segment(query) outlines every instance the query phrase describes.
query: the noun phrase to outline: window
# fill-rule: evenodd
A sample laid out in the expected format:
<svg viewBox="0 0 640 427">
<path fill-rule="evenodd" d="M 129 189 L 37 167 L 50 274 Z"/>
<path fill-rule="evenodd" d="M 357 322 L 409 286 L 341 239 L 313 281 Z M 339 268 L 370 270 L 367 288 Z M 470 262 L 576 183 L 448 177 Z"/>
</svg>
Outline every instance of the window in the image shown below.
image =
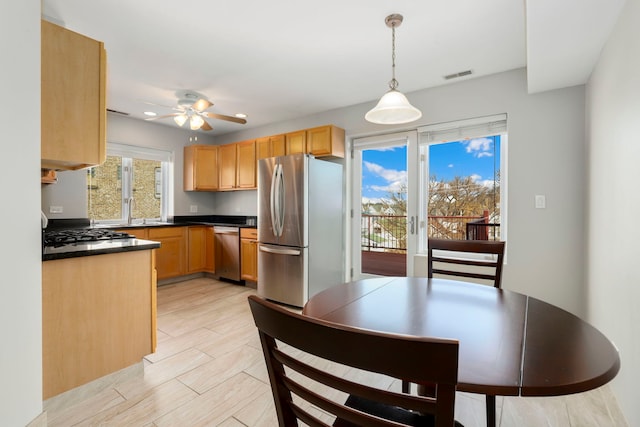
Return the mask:
<svg viewBox="0 0 640 427">
<path fill-rule="evenodd" d="M 506 191 L 506 171 L 504 162 L 507 142 L 506 125 L 506 115 L 493 116 L 423 127 L 419 129 L 420 134 L 421 176 L 421 207 L 427 210 L 419 216 L 427 219 L 427 223 L 420 225 L 426 228 L 426 233 L 422 233 L 420 247 L 422 251 L 426 250 L 426 237 L 454 239 L 506 240 L 506 217 L 504 207 L 504 195 Z"/>
<path fill-rule="evenodd" d="M 87 173 L 88 211 L 89 218 L 96 222 L 113 222 L 118 223 L 127 222 L 129 215 L 129 201 L 133 199 L 131 217 L 138 221 L 153 219 L 166 221 L 170 213 L 172 196 L 170 195 L 173 170 L 172 153 L 160 150 L 110 143 L 107 149 L 107 159 L 102 165 L 88 169 Z"/>
</svg>

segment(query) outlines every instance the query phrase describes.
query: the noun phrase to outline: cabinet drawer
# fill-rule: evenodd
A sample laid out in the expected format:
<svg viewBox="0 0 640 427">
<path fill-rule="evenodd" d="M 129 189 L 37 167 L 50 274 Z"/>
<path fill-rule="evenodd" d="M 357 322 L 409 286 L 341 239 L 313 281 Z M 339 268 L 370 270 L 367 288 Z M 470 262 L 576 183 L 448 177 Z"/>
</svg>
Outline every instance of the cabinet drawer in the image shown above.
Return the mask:
<svg viewBox="0 0 640 427">
<path fill-rule="evenodd" d="M 240 237 L 243 238 L 248 239 L 257 240 L 258 236 L 258 233 L 256 228 L 241 228 L 240 231 Z"/>
<path fill-rule="evenodd" d="M 148 232 L 149 239 L 157 238 L 172 237 L 181 237 L 184 235 L 184 231 L 185 227 L 176 226 L 178 227 L 149 227 Z"/>
</svg>

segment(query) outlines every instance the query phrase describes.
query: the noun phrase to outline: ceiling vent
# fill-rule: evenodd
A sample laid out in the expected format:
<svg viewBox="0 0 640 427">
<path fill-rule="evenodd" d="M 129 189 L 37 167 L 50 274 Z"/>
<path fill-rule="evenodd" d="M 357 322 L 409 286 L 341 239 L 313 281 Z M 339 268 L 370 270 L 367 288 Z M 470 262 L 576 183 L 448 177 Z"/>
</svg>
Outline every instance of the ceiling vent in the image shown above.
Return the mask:
<svg viewBox="0 0 640 427">
<path fill-rule="evenodd" d="M 447 80 L 467 76 L 472 74 L 472 71 L 470 70 L 466 70 L 460 72 L 451 74 L 444 76 L 444 79 Z"/>
</svg>

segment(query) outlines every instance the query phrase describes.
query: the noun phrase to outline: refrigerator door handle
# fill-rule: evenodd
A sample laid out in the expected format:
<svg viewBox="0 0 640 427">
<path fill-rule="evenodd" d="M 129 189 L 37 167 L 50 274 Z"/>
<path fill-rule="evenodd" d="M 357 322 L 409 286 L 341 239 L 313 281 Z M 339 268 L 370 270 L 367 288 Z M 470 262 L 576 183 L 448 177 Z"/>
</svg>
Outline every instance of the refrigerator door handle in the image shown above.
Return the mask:
<svg viewBox="0 0 640 427">
<path fill-rule="evenodd" d="M 276 185 L 278 170 L 278 164 L 273 170 L 272 175 L 270 193 L 270 202 L 271 224 L 273 231 L 274 235 L 278 236 L 278 228 L 276 210 L 277 206 L 276 205 L 276 197 L 275 193 L 276 189 Z"/>
<path fill-rule="evenodd" d="M 261 251 L 275 254 L 284 255 L 291 255 L 298 256 L 302 255 L 300 250 L 292 249 L 279 249 L 261 245 L 260 244 L 259 248 Z"/>
<path fill-rule="evenodd" d="M 284 226 L 285 197 L 284 190 L 284 185 L 283 168 L 281 163 L 276 166 L 275 187 L 275 202 L 276 218 L 275 222 L 277 227 L 276 236 L 281 237 L 283 232 Z"/>
</svg>

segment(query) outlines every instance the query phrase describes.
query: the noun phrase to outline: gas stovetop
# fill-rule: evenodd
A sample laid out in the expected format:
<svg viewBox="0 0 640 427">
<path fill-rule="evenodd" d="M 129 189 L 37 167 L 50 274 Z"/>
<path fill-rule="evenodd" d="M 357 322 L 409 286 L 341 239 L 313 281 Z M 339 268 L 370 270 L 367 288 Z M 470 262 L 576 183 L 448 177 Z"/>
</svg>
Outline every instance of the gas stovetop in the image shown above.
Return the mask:
<svg viewBox="0 0 640 427">
<path fill-rule="evenodd" d="M 43 247 L 57 247 L 69 244 L 85 242 L 90 242 L 132 238 L 136 237 L 125 232 L 121 232 L 107 229 L 78 228 L 76 229 L 63 229 L 45 230 L 43 238 Z"/>
</svg>

